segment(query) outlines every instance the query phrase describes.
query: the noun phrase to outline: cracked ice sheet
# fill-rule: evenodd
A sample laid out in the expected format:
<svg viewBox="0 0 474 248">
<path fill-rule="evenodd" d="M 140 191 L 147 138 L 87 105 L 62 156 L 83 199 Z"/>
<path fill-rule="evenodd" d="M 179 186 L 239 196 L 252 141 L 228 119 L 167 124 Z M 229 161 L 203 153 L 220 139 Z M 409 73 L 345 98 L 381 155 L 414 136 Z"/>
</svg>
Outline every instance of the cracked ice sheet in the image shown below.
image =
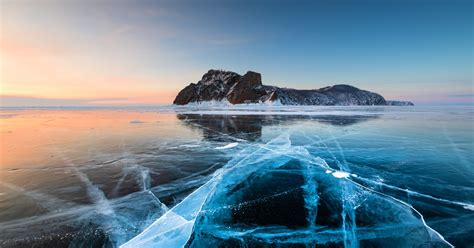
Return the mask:
<svg viewBox="0 0 474 248">
<path fill-rule="evenodd" d="M 346 126 L 344 118 L 296 117 L 259 117 L 249 118 L 239 115 L 217 118 L 213 116 L 189 117 L 190 121 L 198 124 L 194 129 L 186 125 L 186 129 L 193 130 L 194 136 L 190 139 L 183 131 L 175 132 L 148 133 L 147 138 L 159 137 L 163 134 L 179 133 L 164 142 L 150 142 L 151 147 L 143 148 L 141 133 L 134 133 L 140 142 L 113 142 L 120 145 L 118 154 L 113 154 L 104 149 L 96 142 L 84 147 L 90 149 L 83 162 L 75 152 L 80 151 L 80 146 L 57 145 L 89 179 L 81 181 L 69 164 L 62 169 L 52 168 L 63 163 L 47 163 L 27 168 L 14 168 L 3 175 L 13 175 L 28 172 L 28 183 L 23 185 L 4 177 L 1 181 L 8 184 L 0 184 L 0 195 L 6 204 L 30 201 L 46 212 L 37 213 L 22 210 L 21 205 L 3 208 L 0 213 L 2 233 L 0 243 L 8 238 L 15 240 L 29 237 L 33 240 L 54 237 L 63 240 L 69 236 L 61 236 L 63 232 L 51 232 L 35 236 L 35 230 L 57 226 L 70 226 L 76 222 L 83 222 L 84 230 L 94 232 L 99 229 L 87 229 L 88 225 L 104 224 L 102 228 L 107 228 L 111 244 L 119 244 L 130 238 L 158 217 L 167 208 L 161 209 L 157 197 L 171 207 L 212 177 L 210 173 L 224 164 L 214 161 L 200 163 L 218 152 L 224 157 L 232 156 L 246 146 L 245 142 L 260 142 L 286 131 L 287 127 L 297 129 L 298 137 L 291 135 L 292 147 L 301 146 L 314 156 L 322 156 L 326 161 L 332 174 L 327 177 L 339 181 L 351 180 L 365 187 L 387 194 L 408 203 L 425 215 L 427 223 L 459 247 L 472 244 L 471 232 L 473 207 L 472 166 L 472 113 L 452 114 L 460 111 L 451 108 L 448 119 L 443 120 L 446 115 L 427 116 L 425 112 L 415 112 L 410 115 L 387 112 L 377 119 L 367 119 L 354 125 Z M 324 183 L 320 183 L 317 176 L 312 175 L 306 180 L 315 184 L 304 184 L 306 211 L 317 213 L 319 209 L 312 209 L 311 204 L 317 204 L 310 198 L 311 192 L 324 190 Z M 140 130 L 156 125 L 161 131 L 163 122 L 159 123 L 143 117 L 127 117 L 125 123 L 127 128 Z M 223 208 L 254 206 L 255 201 L 266 200 L 291 195 L 294 191 L 278 191 L 253 201 L 229 202 Z M 135 190 L 140 191 L 148 189 L 136 197 L 126 198 L 123 203 L 111 198 L 121 197 Z M 107 205 L 112 208 L 115 215 L 103 215 L 104 219 L 97 216 L 99 206 L 107 209 Z M 297 156 L 290 152 L 284 155 L 309 164 L 311 156 Z M 236 148 L 221 151 L 214 149 L 233 142 L 242 142 Z M 357 226 L 357 239 L 364 239 L 363 230 L 370 236 L 370 230 L 374 229 Z M 174 174 L 180 175 L 179 179 L 172 182 L 162 181 L 162 175 Z M 272 152 L 268 147 L 251 144 L 256 146 L 240 154 L 241 158 L 259 148 Z M 352 174 L 347 178 L 333 178 L 335 170 Z M 104 138 L 103 133 L 88 132 L 91 139 Z M 33 218 L 14 219 L 12 213 L 22 213 Z M 269 230 L 260 230 L 259 237 L 277 238 L 268 234 Z M 130 125 L 129 121 L 136 119 L 147 121 L 141 125 Z M 82 190 L 69 180 L 63 180 L 64 176 L 80 183 Z M 38 183 L 39 179 L 47 179 L 47 187 Z M 281 169 L 267 169 L 266 173 L 273 174 Z M 30 153 L 25 156 L 10 156 L 16 159 L 31 157 Z M 207 214 L 222 211 L 211 207 Z M 119 209 L 128 209 L 125 216 L 116 208 L 120 205 Z M 430 130 L 425 128 L 428 122 L 435 123 Z M 283 170 L 291 178 L 295 171 Z M 364 208 L 358 200 L 353 207 Z M 178 148 L 185 153 L 185 158 L 177 153 Z M 163 164 L 167 165 L 171 170 L 159 169 Z M 65 182 L 50 181 L 55 176 Z M 98 190 L 102 190 L 107 199 L 103 198 Z M 233 131 L 242 132 L 247 135 L 237 135 Z M 243 128 L 257 124 L 258 128 Z M 152 187 L 147 186 L 149 178 L 152 182 Z M 84 236 L 83 240 L 90 240 L 91 236 Z M 99 204 L 109 199 L 110 204 Z M 47 142 L 51 138 L 57 137 L 49 134 Z M 217 125 L 205 125 L 211 121 Z M 384 234 L 389 238 L 391 230 Z M 82 208 L 85 203 L 92 206 Z M 48 126 L 55 123 L 48 120 Z M 241 232 L 249 233 L 250 228 Z M 117 218 L 117 223 L 109 219 Z M 229 123 L 222 120 L 232 119 Z M 19 222 L 26 228 L 20 228 Z M 215 133 L 211 138 L 208 133 Z M 103 240 L 99 235 L 96 239 Z"/>
<path fill-rule="evenodd" d="M 222 169 L 215 173 L 213 178 L 193 193 L 174 208 L 160 218 L 138 236 L 126 243 L 121 247 L 184 247 L 193 235 L 191 246 L 198 244 L 200 237 L 207 237 L 214 234 L 219 236 L 223 239 L 234 239 L 240 231 L 242 235 L 241 242 L 250 242 L 256 237 L 261 240 L 265 237 L 270 238 L 272 243 L 282 239 L 282 243 L 314 242 L 319 243 L 344 241 L 345 246 L 356 247 L 362 239 L 380 239 L 386 237 L 400 237 L 400 232 L 392 232 L 401 226 L 413 233 L 439 244 L 450 244 L 443 240 L 441 236 L 428 227 L 424 221 L 413 215 L 409 205 L 391 198 L 375 195 L 362 187 L 356 186 L 350 181 L 346 180 L 351 174 L 339 171 L 328 174 L 329 169 L 324 160 L 313 157 L 303 148 L 291 145 L 290 134 L 286 133 L 261 146 L 249 147 L 242 157 L 238 156 L 232 160 Z M 337 181 L 330 188 L 343 183 L 343 188 L 340 187 L 344 211 L 349 211 L 350 216 L 345 216 L 343 211 L 342 228 L 329 232 L 325 231 L 321 232 L 317 231 L 313 223 L 308 223 L 308 230 L 298 235 L 296 239 L 288 238 L 282 238 L 290 232 L 272 236 L 271 232 L 266 234 L 258 231 L 255 237 L 253 229 L 246 230 L 242 233 L 242 227 L 235 227 L 223 232 L 219 227 L 216 231 L 212 227 L 219 226 L 221 221 L 229 218 L 228 214 L 221 213 L 249 203 L 241 203 L 235 202 L 236 198 L 229 197 L 229 191 L 246 181 L 251 176 L 271 170 L 275 170 L 295 159 L 305 165 L 306 176 L 311 175 L 308 170 L 316 172 L 317 178 L 330 176 L 329 181 Z M 367 198 L 360 195 L 370 194 L 375 200 L 385 202 L 379 206 L 392 206 L 391 212 L 399 211 L 400 219 L 389 220 L 396 228 L 378 228 L 374 226 L 370 228 L 365 227 L 357 229 L 355 219 L 355 209 L 364 209 L 370 212 L 372 208 L 365 206 L 361 208 L 361 204 L 366 204 Z M 316 182 L 308 178 L 305 185 L 305 207 L 308 212 L 317 211 L 317 205 L 312 202 L 318 200 L 307 193 L 317 189 Z M 338 197 L 332 192 L 326 190 L 322 197 L 327 198 Z M 350 218 L 350 236 L 347 229 L 345 218 Z M 310 222 L 316 218 L 308 214 Z M 202 243 L 212 244 L 213 241 L 206 240 Z M 278 193 L 268 197 L 272 198 L 282 193 Z M 231 235 L 225 236 L 226 231 Z M 413 226 L 413 230 L 408 226 Z"/>
<path fill-rule="evenodd" d="M 161 247 L 184 247 L 190 236 L 196 218 L 207 196 L 212 189 L 215 182 L 212 180 L 202 186 L 187 197 L 180 203 L 172 209 L 163 215 L 141 233 L 120 247 L 156 247 L 157 245 Z"/>
<path fill-rule="evenodd" d="M 158 197 L 172 206 L 183 197 L 177 194 L 185 194 L 205 183 L 213 171 L 223 165 L 228 159 L 224 152 L 214 151 L 214 147 L 222 145 L 203 141 L 197 135 L 188 135 L 186 126 L 180 129 L 181 138 L 174 135 L 172 141 L 155 134 L 146 139 L 127 129 L 140 129 L 135 125 L 128 125 L 127 119 L 126 126 L 119 135 L 112 134 L 114 142 L 101 144 L 102 139 L 111 138 L 103 133 L 94 134 L 96 126 L 81 134 L 81 139 L 90 139 L 93 143 L 80 150 L 84 142 L 78 139 L 77 144 L 62 144 L 55 140 L 63 137 L 52 135 L 43 141 L 48 143 L 43 145 L 35 144 L 47 151 L 46 158 L 37 166 L 22 167 L 15 164 L 11 170 L 1 168 L 0 174 L 5 176 L 0 179 L 0 223 L 0 247 L 59 246 L 81 247 L 89 245 L 93 242 L 117 246 L 132 238 L 168 210 Z M 177 177 L 159 179 L 157 184 L 157 175 L 168 173 Z M 199 144 L 198 150 L 194 147 L 180 147 L 184 144 Z M 19 175 L 26 180 L 13 180 L 15 175 Z M 154 121 L 147 120 L 142 126 L 154 124 Z M 191 160 L 197 157 L 204 158 L 197 162 Z M 134 142 L 127 142 L 128 134 Z M 164 121 L 158 128 L 163 129 Z M 47 124 L 55 124 L 53 119 Z M 180 167 L 176 167 L 174 163 L 180 163 Z"/>
<path fill-rule="evenodd" d="M 240 177 L 234 177 L 240 172 L 249 173 L 257 169 L 257 167 L 249 168 L 247 163 L 251 161 L 262 161 L 262 158 L 258 152 L 263 149 L 258 147 L 256 151 L 248 150 L 248 154 L 243 151 L 244 157 L 237 157 L 231 160 L 223 169 L 216 171 L 212 179 L 195 191 L 176 206 L 160 218 L 134 238 L 120 247 L 154 247 L 158 246 L 177 247 L 183 247 L 186 243 L 191 235 L 193 225 L 201 209 L 209 195 L 214 191 L 217 185 L 226 175 L 231 178 L 225 178 L 229 181 L 225 185 L 231 182 L 235 183 Z M 279 149 L 283 152 L 289 145 L 289 135 L 287 134 L 268 142 L 267 146 L 275 146 L 274 149 Z M 173 238 L 167 238 L 170 234 Z"/>
</svg>

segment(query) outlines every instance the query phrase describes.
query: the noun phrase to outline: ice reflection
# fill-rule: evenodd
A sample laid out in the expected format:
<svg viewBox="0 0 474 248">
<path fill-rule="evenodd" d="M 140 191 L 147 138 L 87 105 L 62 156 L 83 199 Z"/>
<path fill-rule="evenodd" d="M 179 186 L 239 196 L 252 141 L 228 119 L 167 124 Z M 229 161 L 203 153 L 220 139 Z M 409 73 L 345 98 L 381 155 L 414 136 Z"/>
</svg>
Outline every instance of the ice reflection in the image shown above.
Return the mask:
<svg viewBox="0 0 474 248">
<path fill-rule="evenodd" d="M 241 141 L 245 140 L 250 141 L 257 141 L 262 137 L 262 127 L 276 125 L 290 125 L 296 122 L 302 122 L 306 121 L 319 123 L 336 126 L 348 126 L 380 118 L 381 113 L 371 115 L 331 115 L 321 115 L 317 116 L 299 115 L 292 115 L 288 116 L 282 115 L 222 115 L 182 114 L 178 114 L 177 118 L 192 128 L 199 129 L 203 132 L 203 139 L 217 141 Z"/>
</svg>

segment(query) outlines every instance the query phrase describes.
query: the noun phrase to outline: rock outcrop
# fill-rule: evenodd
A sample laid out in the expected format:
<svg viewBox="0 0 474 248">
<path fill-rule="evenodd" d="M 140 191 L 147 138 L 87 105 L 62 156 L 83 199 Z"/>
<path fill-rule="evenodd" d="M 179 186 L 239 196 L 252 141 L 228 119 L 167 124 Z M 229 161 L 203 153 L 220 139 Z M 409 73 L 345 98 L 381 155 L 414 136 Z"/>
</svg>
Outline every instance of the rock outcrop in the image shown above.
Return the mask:
<svg viewBox="0 0 474 248">
<path fill-rule="evenodd" d="M 395 105 L 400 106 L 413 105 L 409 102 L 387 101 L 379 94 L 359 89 L 353 86 L 341 84 L 312 90 L 301 90 L 262 85 L 261 74 L 255 72 L 249 71 L 243 76 L 233 72 L 218 70 L 209 70 L 197 84 L 192 83 L 179 92 L 173 104 L 182 105 L 195 102 L 218 101 L 227 101 L 232 104 L 274 102 L 278 102 L 284 105 Z"/>
<path fill-rule="evenodd" d="M 250 102 L 258 102 L 262 96 L 263 96 L 267 93 L 263 89 L 262 85 L 261 76 L 260 74 L 255 72 L 249 71 L 235 84 L 227 94 L 227 99 L 230 103 L 235 104 Z"/>
</svg>

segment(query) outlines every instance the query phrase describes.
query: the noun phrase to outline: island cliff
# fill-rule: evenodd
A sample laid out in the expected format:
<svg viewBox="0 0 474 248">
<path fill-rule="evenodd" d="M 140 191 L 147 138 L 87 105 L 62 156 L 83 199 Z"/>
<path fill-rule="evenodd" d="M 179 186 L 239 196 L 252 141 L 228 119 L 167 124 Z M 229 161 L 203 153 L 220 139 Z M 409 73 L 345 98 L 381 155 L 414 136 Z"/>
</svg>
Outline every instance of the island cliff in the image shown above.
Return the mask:
<svg viewBox="0 0 474 248">
<path fill-rule="evenodd" d="M 197 103 L 209 101 L 227 101 L 232 104 L 278 102 L 284 105 L 340 105 L 344 106 L 355 105 L 381 105 L 404 106 L 412 106 L 413 103 L 405 101 L 387 101 L 380 95 L 376 93 L 359 89 L 353 86 L 341 84 L 326 87 L 318 89 L 306 90 L 302 90 L 263 85 L 260 73 L 249 71 L 242 76 L 234 72 L 219 70 L 210 70 L 205 73 L 200 81 L 196 83 L 192 83 L 180 91 L 173 103 L 179 105 L 184 105 L 190 103 Z"/>
</svg>

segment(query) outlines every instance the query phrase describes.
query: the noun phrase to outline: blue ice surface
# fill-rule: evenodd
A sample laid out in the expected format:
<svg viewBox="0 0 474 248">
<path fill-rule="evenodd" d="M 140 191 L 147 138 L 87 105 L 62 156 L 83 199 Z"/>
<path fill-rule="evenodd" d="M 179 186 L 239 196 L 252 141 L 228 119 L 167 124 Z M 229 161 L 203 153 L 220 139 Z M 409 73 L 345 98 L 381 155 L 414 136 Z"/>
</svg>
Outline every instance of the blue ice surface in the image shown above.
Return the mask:
<svg viewBox="0 0 474 248">
<path fill-rule="evenodd" d="M 473 224 L 473 201 L 472 188 L 473 164 L 472 110 L 453 111 L 448 113 L 431 110 L 416 111 L 399 108 L 385 110 L 357 108 L 349 112 L 312 112 L 307 110 L 294 112 L 264 111 L 264 115 L 282 115 L 307 116 L 303 118 L 293 118 L 290 125 L 282 123 L 272 126 L 261 142 L 242 142 L 240 151 L 224 166 L 215 172 L 208 181 L 159 218 L 139 234 L 120 247 L 213 247 L 256 246 L 260 247 L 289 246 L 303 244 L 308 246 L 379 247 L 453 247 L 453 244 L 427 222 L 422 212 L 426 212 L 434 221 L 454 225 L 432 212 L 444 212 L 446 219 L 467 218 L 464 223 Z M 372 125 L 347 126 L 345 121 L 365 116 L 375 116 Z M 184 114 L 221 115 L 227 110 L 185 109 Z M 466 235 L 461 243 L 470 241 L 474 225 L 457 227 Z M 263 114 L 238 109 L 225 115 L 240 116 Z M 311 126 L 313 121 L 336 123 L 333 128 Z M 463 187 L 469 191 L 464 196 L 462 191 L 457 195 L 444 195 L 443 192 L 454 192 Z M 466 179 L 456 184 L 453 177 L 455 173 Z M 427 130 L 423 127 L 427 123 L 436 130 Z M 433 185 L 419 185 L 428 182 Z"/>
<path fill-rule="evenodd" d="M 157 116 L 160 121 L 121 126 L 124 136 L 133 138 L 118 144 L 100 142 L 103 137 L 93 132 L 88 133 L 94 143 L 68 150 L 53 143 L 46 145 L 61 163 L 45 160 L 44 164 L 23 168 L 13 168 L 7 175 L 20 175 L 29 179 L 27 185 L 14 184 L 15 180 L 0 179 L 0 247 L 119 247 L 350 247 L 472 247 L 474 243 L 474 126 L 474 112 L 473 108 L 378 107 L 236 106 L 198 106 L 189 107 L 161 107 Z M 119 111 L 158 111 L 153 107 L 137 108 Z M 80 156 L 81 147 L 86 147 L 86 156 Z"/>
</svg>

